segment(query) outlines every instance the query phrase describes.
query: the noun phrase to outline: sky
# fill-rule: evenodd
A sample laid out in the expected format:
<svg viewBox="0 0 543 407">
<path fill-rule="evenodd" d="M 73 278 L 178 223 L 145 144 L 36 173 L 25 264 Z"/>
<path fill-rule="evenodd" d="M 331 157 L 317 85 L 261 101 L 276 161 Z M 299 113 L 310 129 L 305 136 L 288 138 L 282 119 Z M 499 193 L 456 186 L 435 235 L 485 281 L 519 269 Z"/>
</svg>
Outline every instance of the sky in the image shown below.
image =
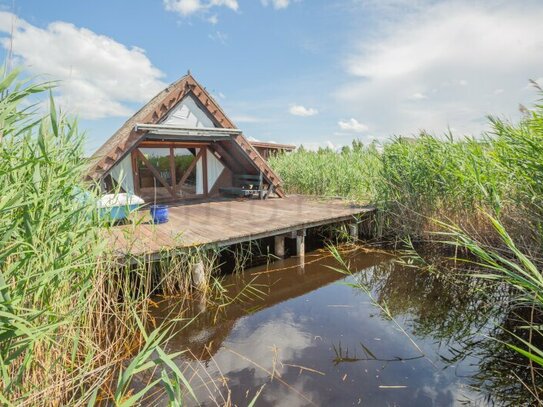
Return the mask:
<svg viewBox="0 0 543 407">
<path fill-rule="evenodd" d="M 451 131 L 455 136 L 478 136 L 489 129 L 487 116 L 491 114 L 518 121 L 520 104 L 531 107 L 540 96 L 529 80 L 543 81 L 543 0 L 443 0 L 132 0 L 54 1 L 32 0 L 0 0 L 0 43 L 4 59 L 11 55 L 11 66 L 23 66 L 26 72 L 43 80 L 59 80 L 55 99 L 65 113 L 79 117 L 80 127 L 87 132 L 87 153 L 91 154 L 134 113 L 158 92 L 190 70 L 197 80 L 210 91 L 229 116 L 246 135 L 259 140 L 299 144 L 311 149 L 321 146 L 340 147 L 357 138 L 365 143 L 398 135 L 411 136 L 423 130 L 439 136 Z"/>
</svg>

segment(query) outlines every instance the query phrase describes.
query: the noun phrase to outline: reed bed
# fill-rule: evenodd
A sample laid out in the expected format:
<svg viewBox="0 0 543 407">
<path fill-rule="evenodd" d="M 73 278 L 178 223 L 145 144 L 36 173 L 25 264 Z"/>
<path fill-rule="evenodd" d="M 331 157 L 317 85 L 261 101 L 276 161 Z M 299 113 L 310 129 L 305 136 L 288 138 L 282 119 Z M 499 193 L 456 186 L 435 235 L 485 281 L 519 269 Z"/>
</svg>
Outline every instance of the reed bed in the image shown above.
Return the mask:
<svg viewBox="0 0 543 407">
<path fill-rule="evenodd" d="M 395 137 L 381 144 L 372 143 L 366 146 L 357 141 L 339 151 L 324 149 L 309 151 L 302 148 L 290 154 L 276 156 L 271 159 L 272 166 L 283 177 L 287 192 L 321 196 L 337 196 L 356 201 L 375 204 L 380 210 L 379 234 L 383 237 L 409 237 L 422 240 L 432 238 L 428 235 L 437 231 L 435 219 L 444 220 L 461 226 L 473 233 L 499 240 L 487 218 L 481 215 L 486 212 L 499 213 L 505 224 L 517 230 L 513 235 L 524 237 L 524 244 L 540 245 L 540 224 L 538 220 L 541 213 L 543 190 L 539 176 L 542 170 L 543 146 L 543 108 L 538 105 L 517 124 L 490 117 L 492 130 L 476 139 L 471 137 L 454 138 L 449 134 L 439 138 L 423 132 L 416 137 Z"/>
<path fill-rule="evenodd" d="M 151 298 L 158 286 L 168 293 L 187 289 L 186 273 L 175 272 L 197 260 L 195 255 L 175 255 L 157 272 L 156 267 L 147 263 L 123 264 L 108 250 L 103 234 L 106 224 L 100 219 L 89 195 L 89 186 L 83 183 L 86 163 L 82 153 L 83 136 L 78 130 L 76 122 L 67 119 L 55 107 L 53 97 L 49 97 L 49 113 L 43 115 L 43 96 L 52 86 L 19 80 L 19 71 L 1 74 L 0 90 L 0 404 L 28 406 L 92 405 L 96 404 L 126 406 L 137 405 L 149 390 L 160 386 L 172 405 L 180 405 L 184 397 L 193 391 L 172 359 L 177 355 L 168 355 L 161 349 L 171 333 L 168 325 L 152 329 L 148 311 L 152 303 Z M 156 380 L 134 391 L 133 377 L 150 369 L 158 369 L 161 373 Z"/>
<path fill-rule="evenodd" d="M 334 197 L 338 196 L 354 200 L 365 201 L 372 200 L 376 194 L 374 180 L 377 176 L 381 165 L 379 154 L 375 145 L 364 147 L 361 143 L 354 142 L 352 148 L 345 148 L 339 153 L 329 149 L 321 149 L 315 152 L 306 150 L 302 147 L 290 154 L 274 156 L 270 160 L 272 165 L 280 174 L 289 193 L 312 195 L 324 197 Z"/>
<path fill-rule="evenodd" d="M 508 345 L 526 357 L 532 372 L 531 383 L 523 383 L 536 403 L 542 403 L 543 334 L 541 322 L 543 313 L 542 282 L 543 259 L 541 253 L 543 240 L 543 103 L 538 103 L 530 110 L 524 110 L 522 119 L 515 123 L 489 116 L 491 131 L 478 137 L 453 138 L 450 134 L 438 137 L 423 133 L 414 138 L 396 137 L 380 145 L 363 146 L 358 141 L 338 152 L 326 148 L 315 152 L 302 149 L 291 154 L 274 157 L 270 162 L 284 179 L 287 192 L 342 197 L 375 204 L 379 210 L 375 233 L 383 240 L 402 243 L 436 243 L 449 253 L 452 246 L 454 259 L 474 262 L 479 269 L 478 278 L 507 284 L 517 293 L 513 300 L 517 306 L 531 308 L 530 317 L 519 322 L 509 336 Z M 543 90 L 534 84 L 542 96 Z"/>
</svg>

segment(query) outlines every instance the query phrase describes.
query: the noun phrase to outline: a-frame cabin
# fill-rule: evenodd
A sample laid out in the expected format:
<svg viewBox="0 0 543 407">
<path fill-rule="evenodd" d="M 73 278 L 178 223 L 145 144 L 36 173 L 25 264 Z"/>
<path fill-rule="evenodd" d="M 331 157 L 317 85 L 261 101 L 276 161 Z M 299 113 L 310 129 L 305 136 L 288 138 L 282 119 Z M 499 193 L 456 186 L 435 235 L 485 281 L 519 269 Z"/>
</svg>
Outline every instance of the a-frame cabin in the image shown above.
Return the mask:
<svg viewBox="0 0 543 407">
<path fill-rule="evenodd" d="M 275 196 L 284 197 L 280 179 L 205 89 L 189 73 L 161 92 L 135 114 L 93 155 L 89 178 L 99 183 L 104 193 L 120 187 L 124 192 L 136 194 L 148 202 L 169 202 L 196 199 L 204 200 L 219 197 L 225 191 L 239 189 L 240 179 L 259 180 L 260 197 Z"/>
</svg>

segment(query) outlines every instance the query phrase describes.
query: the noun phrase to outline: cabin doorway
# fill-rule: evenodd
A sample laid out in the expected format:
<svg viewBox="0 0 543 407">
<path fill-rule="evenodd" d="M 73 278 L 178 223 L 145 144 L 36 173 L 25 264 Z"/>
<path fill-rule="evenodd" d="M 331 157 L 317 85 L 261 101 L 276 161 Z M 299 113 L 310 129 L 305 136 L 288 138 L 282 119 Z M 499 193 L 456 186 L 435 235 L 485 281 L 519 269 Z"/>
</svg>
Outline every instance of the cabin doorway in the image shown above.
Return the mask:
<svg viewBox="0 0 543 407">
<path fill-rule="evenodd" d="M 147 202 L 162 202 L 183 199 L 195 199 L 205 197 L 209 194 L 207 179 L 207 146 L 202 144 L 163 144 L 142 142 L 132 153 L 132 164 L 134 176 L 135 192 Z"/>
</svg>

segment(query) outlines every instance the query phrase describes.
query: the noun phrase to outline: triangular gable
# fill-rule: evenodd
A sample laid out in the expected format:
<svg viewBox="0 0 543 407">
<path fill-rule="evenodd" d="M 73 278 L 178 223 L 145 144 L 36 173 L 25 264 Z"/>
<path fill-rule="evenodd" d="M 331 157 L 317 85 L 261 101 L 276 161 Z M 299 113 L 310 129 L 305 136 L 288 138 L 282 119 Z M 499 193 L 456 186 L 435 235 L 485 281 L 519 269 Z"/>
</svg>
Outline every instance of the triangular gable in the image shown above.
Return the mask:
<svg viewBox="0 0 543 407">
<path fill-rule="evenodd" d="M 188 128 L 191 120 L 200 120 L 202 124 L 193 127 L 200 127 L 237 128 L 234 124 L 210 95 L 189 73 L 168 87 L 157 95 L 146 105 L 130 118 L 106 143 L 95 152 L 91 159 L 92 163 L 88 175 L 90 179 L 99 180 L 118 162 L 123 159 L 146 134 L 145 131 L 135 130 L 135 125 L 139 123 L 152 124 L 165 123 L 169 120 L 174 121 L 182 121 L 184 116 Z M 248 160 L 252 161 L 274 188 L 279 196 L 284 196 L 281 186 L 281 180 L 252 146 L 242 134 L 232 136 L 232 140 L 240 146 Z M 211 123 L 207 122 L 204 118 L 208 119 Z"/>
<path fill-rule="evenodd" d="M 189 94 L 174 106 L 171 110 L 159 123 L 161 124 L 170 125 L 178 127 L 195 128 L 197 127 L 210 128 L 216 127 L 211 116 L 205 110 L 200 107 L 192 94 Z"/>
</svg>

